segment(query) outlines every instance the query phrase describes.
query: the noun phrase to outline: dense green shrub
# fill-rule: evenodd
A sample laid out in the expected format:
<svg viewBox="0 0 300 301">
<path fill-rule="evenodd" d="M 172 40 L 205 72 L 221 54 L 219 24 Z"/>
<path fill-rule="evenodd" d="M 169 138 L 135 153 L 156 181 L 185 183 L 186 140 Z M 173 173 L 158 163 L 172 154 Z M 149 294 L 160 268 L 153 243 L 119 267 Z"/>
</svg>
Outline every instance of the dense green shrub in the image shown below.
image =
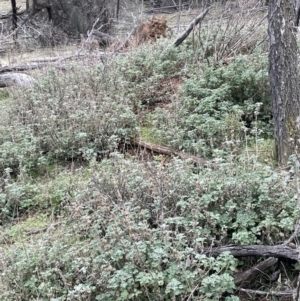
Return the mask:
<svg viewBox="0 0 300 301">
<path fill-rule="evenodd" d="M 28 174 L 25 167 L 21 168 L 17 176 L 11 174 L 12 170 L 6 167 L 5 171 L 0 180 L 1 189 L 0 192 L 0 223 L 4 224 L 29 212 L 41 211 L 50 212 L 53 214 L 58 215 L 63 211 L 63 206 L 73 200 L 76 190 L 80 187 L 85 187 L 87 179 L 85 179 L 84 173 L 84 169 L 79 169 L 75 172 L 71 173 L 67 170 L 64 170 L 60 167 L 51 166 L 54 170 L 52 171 L 49 169 L 44 177 L 35 178 Z"/>
<path fill-rule="evenodd" d="M 294 184 L 284 180 L 285 176 L 259 165 L 251 165 L 241 160 L 239 166 L 221 164 L 218 169 L 197 169 L 187 162 L 177 161 L 164 165 L 157 163 L 137 163 L 116 154 L 111 159 L 90 165 L 90 180 L 86 188 L 82 187 L 75 193 L 70 205 L 65 205 L 69 218 L 56 230 L 36 238 L 34 244 L 28 243 L 20 245 L 16 244 L 7 251 L 2 259 L 3 272 L 1 282 L 7 288 L 1 292 L 1 300 L 78 300 L 180 300 L 219 299 L 224 292 L 232 293 L 234 287 L 232 274 L 238 262 L 226 252 L 217 258 L 208 258 L 203 251 L 206 247 L 217 246 L 228 243 L 255 244 L 272 244 L 283 236 L 288 237 L 298 216 Z"/>
<path fill-rule="evenodd" d="M 19 123 L 11 124 L 9 120 L 5 119 L 9 116 L 3 116 L 7 113 L 4 109 L 1 113 L 2 118 L 0 123 L 0 174 L 3 174 L 4 169 L 8 168 L 12 171 L 18 170 L 21 167 L 31 170 L 36 169 L 38 165 L 43 163 L 44 159 L 43 155 L 39 146 L 39 138 L 34 136 L 31 130 L 25 126 Z"/>
<path fill-rule="evenodd" d="M 142 46 L 135 52 L 105 60 L 89 68 L 80 64 L 61 70 L 48 70 L 32 89 L 10 91 L 11 100 L 7 101 L 4 94 L 0 122 L 0 222 L 40 209 L 58 219 L 55 225 L 19 239 L 11 238 L 13 245 L 2 246 L 0 299 L 5 301 L 18 300 L 108 300 L 171 300 L 235 300 L 233 274 L 240 263 L 226 252 L 216 258 L 209 257 L 209 248 L 229 244 L 260 244 L 273 245 L 289 237 L 299 215 L 297 204 L 297 186 L 284 171 L 278 172 L 251 159 L 246 147 L 247 160 L 240 155 L 243 138 L 248 143 L 252 135 L 258 144 L 258 136 L 270 137 L 270 109 L 266 61 L 263 57 L 238 57 L 227 66 L 215 64 L 226 54 L 225 50 L 243 36 L 241 31 L 234 39 L 221 30 L 205 37 L 205 33 L 199 32 L 199 41 L 194 35 L 178 48 L 166 46 L 165 41 Z M 163 163 L 153 161 L 141 163 L 113 152 L 124 141 L 136 135 L 139 120 L 144 122 L 147 113 L 150 124 L 144 127 L 155 139 L 181 150 L 215 158 L 215 168 L 196 166 L 188 161 L 168 159 Z M 171 103 L 150 113 L 148 109 L 160 102 Z M 53 171 L 60 163 L 70 162 L 65 171 Z M 177 89 L 168 87 L 174 78 L 179 79 Z M 85 159 L 85 168 L 79 168 L 80 159 Z M 101 156 L 102 162 L 93 160 Z"/>
<path fill-rule="evenodd" d="M 151 46 L 151 51 L 149 51 L 149 45 L 144 45 L 139 48 L 138 51 L 132 53 L 125 57 L 120 57 L 113 63 L 117 76 L 113 77 L 113 81 L 116 88 L 125 90 L 135 108 L 148 106 L 152 106 L 160 102 L 170 102 L 175 93 L 168 81 L 179 76 L 183 76 L 188 70 L 187 64 L 191 68 L 195 68 L 191 65 L 192 57 L 187 55 L 187 51 L 191 55 L 191 50 L 183 51 L 180 48 L 168 47 L 169 41 L 162 40 Z"/>
<path fill-rule="evenodd" d="M 168 143 L 174 147 L 202 155 L 207 156 L 211 155 L 214 149 L 226 149 L 228 144 L 237 143 L 243 138 L 245 129 L 256 129 L 267 137 L 271 132 L 271 114 L 267 72 L 267 65 L 263 58 L 252 61 L 242 57 L 239 57 L 227 67 L 221 66 L 217 68 L 206 67 L 202 73 L 184 81 L 183 95 L 174 100 L 170 109 L 159 109 L 151 116 L 152 122 L 155 128 L 154 133 L 159 136 L 167 140 Z"/>
<path fill-rule="evenodd" d="M 125 97 L 109 94 L 102 88 L 101 83 L 104 69 L 95 67 L 90 69 L 79 66 L 70 66 L 66 72 L 54 70 L 49 70 L 47 74 L 31 89 L 12 91 L 12 102 L 8 104 L 3 114 L 7 116 L 1 125 L 2 132 L 10 132 L 1 136 L 0 152 L 2 155 L 1 166 L 14 168 L 20 164 L 24 165 L 37 164 L 38 159 L 42 157 L 66 160 L 82 157 L 86 159 L 94 158 L 101 154 L 111 151 L 117 148 L 120 141 L 125 140 L 135 135 L 137 128 L 136 119 Z"/>
</svg>

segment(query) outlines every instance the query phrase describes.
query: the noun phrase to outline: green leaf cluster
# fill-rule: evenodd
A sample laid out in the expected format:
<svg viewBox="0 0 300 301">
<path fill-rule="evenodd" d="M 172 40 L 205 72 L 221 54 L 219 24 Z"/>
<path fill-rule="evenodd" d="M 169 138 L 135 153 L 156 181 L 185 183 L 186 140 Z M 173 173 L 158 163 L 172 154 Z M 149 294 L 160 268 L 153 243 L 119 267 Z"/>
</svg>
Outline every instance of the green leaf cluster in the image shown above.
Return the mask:
<svg viewBox="0 0 300 301">
<path fill-rule="evenodd" d="M 205 250 L 215 246 L 231 243 L 252 244 L 270 244 L 289 235 L 289 227 L 297 220 L 298 214 L 294 182 L 284 182 L 285 174 L 280 174 L 259 165 L 249 166 L 241 161 L 239 167 L 221 163 L 219 170 L 211 169 L 196 169 L 187 162 L 178 160 L 165 165 L 158 163 L 139 163 L 115 153 L 112 158 L 98 162 L 91 162 L 88 173 L 89 180 L 73 190 L 74 197 L 64 204 L 68 217 L 57 230 L 52 230 L 51 235 L 47 232 L 34 242 L 26 241 L 26 246 L 17 243 L 6 251 L 2 263 L 4 267 L 2 280 L 8 289 L 0 295 L 2 300 L 12 300 L 18 296 L 22 296 L 21 300 L 37 299 L 76 300 L 178 300 L 219 299 L 225 292 L 232 293 L 234 288 L 233 275 L 238 263 L 230 254 L 224 253 L 217 258 L 209 257 Z"/>
</svg>

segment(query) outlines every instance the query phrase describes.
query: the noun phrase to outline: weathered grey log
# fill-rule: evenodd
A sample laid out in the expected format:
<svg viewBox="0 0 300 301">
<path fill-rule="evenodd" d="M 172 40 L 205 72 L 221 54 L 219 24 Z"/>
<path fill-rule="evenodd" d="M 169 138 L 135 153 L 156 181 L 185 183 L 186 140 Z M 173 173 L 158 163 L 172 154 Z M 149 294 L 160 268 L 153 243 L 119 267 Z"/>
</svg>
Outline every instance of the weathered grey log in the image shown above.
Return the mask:
<svg viewBox="0 0 300 301">
<path fill-rule="evenodd" d="M 44 67 L 48 65 L 46 64 L 42 63 L 44 64 L 32 64 L 28 65 L 10 66 L 6 66 L 2 68 L 0 68 L 0 74 L 3 73 L 12 72 L 16 72 L 30 70 L 43 68 Z"/>
<path fill-rule="evenodd" d="M 29 59 L 25 61 L 29 63 L 30 64 L 39 64 L 44 63 L 55 62 L 62 58 L 60 57 L 42 57 L 44 58 L 39 58 Z"/>
<path fill-rule="evenodd" d="M 291 297 L 296 294 L 296 290 L 292 290 L 280 291 L 275 292 L 269 291 L 271 292 L 257 290 L 247 289 L 242 288 L 238 288 L 237 290 L 243 292 L 248 293 L 246 294 L 251 294 L 265 296 L 283 297 Z"/>
<path fill-rule="evenodd" d="M 16 86 L 23 87 L 30 87 L 34 85 L 35 79 L 32 77 L 26 74 L 20 73 L 10 73 L 8 74 L 0 74 L 0 87 Z"/>
<path fill-rule="evenodd" d="M 247 270 L 243 272 L 235 274 L 234 277 L 234 282 L 236 286 L 238 286 L 246 282 L 251 283 L 252 280 L 258 276 L 264 273 L 265 270 L 273 266 L 277 263 L 278 259 L 273 257 L 271 257 L 261 262 Z"/>
<path fill-rule="evenodd" d="M 48 59 L 41 59 L 39 64 L 37 60 L 36 59 L 37 63 L 30 63 L 22 65 L 14 66 L 7 66 L 0 68 L 0 74 L 2 73 L 15 72 L 20 72 L 29 70 L 40 69 L 48 66 L 64 70 L 68 66 L 64 64 L 61 62 L 73 60 L 80 59 L 88 57 L 104 58 L 108 57 L 113 53 L 105 52 L 97 53 L 97 55 L 89 55 L 85 53 L 80 53 L 78 52 L 73 55 L 68 56 L 64 57 L 59 57 Z"/>
<path fill-rule="evenodd" d="M 175 41 L 173 42 L 173 46 L 177 47 L 178 46 L 184 41 L 195 27 L 198 24 L 202 21 L 210 9 L 212 7 L 209 7 L 206 9 L 199 15 L 189 24 L 187 29 L 177 37 Z"/>
<path fill-rule="evenodd" d="M 272 246 L 256 245 L 250 245 L 246 246 L 240 245 L 230 245 L 228 246 L 223 246 L 216 248 L 210 248 L 204 249 L 204 253 L 209 256 L 217 257 L 224 252 L 229 252 L 235 257 L 244 257 L 257 256 L 266 257 L 285 258 L 294 260 L 298 262 L 300 258 L 299 249 L 293 249 L 286 245 L 276 245 Z"/>
</svg>

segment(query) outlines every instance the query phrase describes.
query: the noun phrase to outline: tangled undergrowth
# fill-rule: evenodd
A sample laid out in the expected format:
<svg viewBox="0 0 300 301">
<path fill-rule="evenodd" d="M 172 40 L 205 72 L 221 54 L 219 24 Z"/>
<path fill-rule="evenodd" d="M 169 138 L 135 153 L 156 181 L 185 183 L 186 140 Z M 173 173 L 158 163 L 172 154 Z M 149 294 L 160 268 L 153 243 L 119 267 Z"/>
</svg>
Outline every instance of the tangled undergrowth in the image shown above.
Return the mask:
<svg viewBox="0 0 300 301">
<path fill-rule="evenodd" d="M 234 285 L 233 273 L 242 263 L 233 258 L 228 252 L 217 258 L 212 258 L 203 253 L 204 248 L 231 243 L 242 244 L 272 244 L 288 237 L 291 229 L 299 213 L 296 209 L 295 182 L 284 181 L 285 174 L 276 173 L 270 168 L 257 164 L 253 165 L 240 158 L 240 168 L 232 164 L 221 164 L 218 170 L 210 169 L 196 168 L 187 162 L 176 160 L 162 167 L 160 163 L 150 162 L 143 163 L 124 158 L 119 154 L 112 154 L 111 158 L 98 163 L 91 163 L 87 169 L 76 171 L 72 178 L 73 186 L 64 196 L 64 209 L 67 216 L 57 228 L 51 227 L 44 233 L 11 246 L 2 260 L 3 274 L 3 282 L 9 290 L 1 294 L 2 300 L 17 300 L 20 295 L 22 300 L 44 300 L 52 298 L 59 300 L 178 300 L 220 299 L 224 292 L 233 293 Z M 83 172 L 88 177 L 88 181 L 82 181 Z M 225 300 L 237 300 L 232 294 Z M 288 279 L 292 274 L 282 276 Z"/>
<path fill-rule="evenodd" d="M 219 26 L 211 35 L 203 28 L 178 48 L 170 47 L 170 41 L 161 39 L 155 44 L 142 45 L 137 51 L 101 61 L 84 61 L 71 64 L 64 69 L 48 69 L 31 89 L 11 89 L 1 95 L 0 127 L 1 223 L 2 227 L 0 264 L 1 268 L 0 294 L 1 300 L 137 300 L 238 300 L 240 294 L 236 290 L 236 274 L 252 267 L 258 260 L 236 259 L 229 252 L 217 257 L 210 257 L 211 248 L 230 244 L 241 245 L 278 245 L 290 237 L 299 215 L 297 167 L 291 157 L 291 172 L 274 169 L 272 121 L 267 71 L 267 59 L 263 50 L 261 35 L 247 44 L 252 50 L 246 54 L 238 49 L 233 60 L 224 62 L 225 48 L 242 40 L 243 32 L 231 39 L 226 27 Z M 188 154 L 205 158 L 207 165 L 197 164 L 193 161 L 153 155 L 152 160 L 142 161 L 125 151 L 133 138 L 143 138 Z M 297 277 L 297 266 L 289 260 L 282 260 L 281 282 L 288 286 Z M 274 290 L 270 270 L 266 270 L 247 286 L 266 291 Z M 39 213 L 44 215 L 28 229 L 27 216 L 31 222 Z"/>
</svg>

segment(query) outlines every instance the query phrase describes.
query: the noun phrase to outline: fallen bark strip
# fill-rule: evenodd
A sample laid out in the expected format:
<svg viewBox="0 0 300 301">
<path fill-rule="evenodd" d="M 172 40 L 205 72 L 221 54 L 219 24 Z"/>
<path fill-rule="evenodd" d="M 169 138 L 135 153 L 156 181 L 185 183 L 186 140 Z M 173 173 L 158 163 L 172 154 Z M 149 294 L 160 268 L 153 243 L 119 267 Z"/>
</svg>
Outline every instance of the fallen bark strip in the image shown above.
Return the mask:
<svg viewBox="0 0 300 301">
<path fill-rule="evenodd" d="M 265 270 L 273 266 L 277 263 L 278 259 L 273 257 L 271 257 L 261 262 L 247 270 L 243 272 L 235 274 L 234 277 L 234 282 L 236 286 L 238 286 L 246 282 L 251 283 L 252 280 L 263 273 Z"/>
<path fill-rule="evenodd" d="M 199 15 L 194 19 L 193 20 L 188 26 L 186 30 L 178 36 L 176 40 L 173 42 L 173 46 L 177 47 L 178 46 L 184 41 L 195 27 L 195 26 L 201 22 L 209 11 L 211 7 L 211 6 L 206 9 Z"/>
<path fill-rule="evenodd" d="M 290 297 L 296 294 L 296 290 L 290 290 L 274 292 L 269 292 L 257 290 L 248 289 L 238 288 L 236 290 L 247 293 L 248 294 L 262 295 L 266 296 L 283 297 Z"/>
<path fill-rule="evenodd" d="M 131 143 L 139 147 L 145 148 L 155 153 L 160 154 L 172 156 L 177 156 L 180 158 L 185 160 L 188 159 L 192 160 L 192 162 L 196 164 L 210 166 L 214 168 L 218 167 L 217 166 L 216 164 L 211 163 L 204 159 L 187 153 L 179 152 L 168 147 L 166 147 L 152 143 L 144 141 L 140 139 L 134 139 Z"/>
<path fill-rule="evenodd" d="M 210 248 L 204 249 L 204 254 L 215 257 L 219 256 L 222 252 L 229 252 L 235 257 L 263 256 L 264 257 L 286 258 L 292 260 L 299 261 L 300 257 L 299 250 L 290 248 L 289 246 L 285 245 L 266 246 L 264 245 L 250 245 L 246 246 L 240 245 L 232 245 L 228 246 L 223 246 L 216 248 Z"/>
</svg>

